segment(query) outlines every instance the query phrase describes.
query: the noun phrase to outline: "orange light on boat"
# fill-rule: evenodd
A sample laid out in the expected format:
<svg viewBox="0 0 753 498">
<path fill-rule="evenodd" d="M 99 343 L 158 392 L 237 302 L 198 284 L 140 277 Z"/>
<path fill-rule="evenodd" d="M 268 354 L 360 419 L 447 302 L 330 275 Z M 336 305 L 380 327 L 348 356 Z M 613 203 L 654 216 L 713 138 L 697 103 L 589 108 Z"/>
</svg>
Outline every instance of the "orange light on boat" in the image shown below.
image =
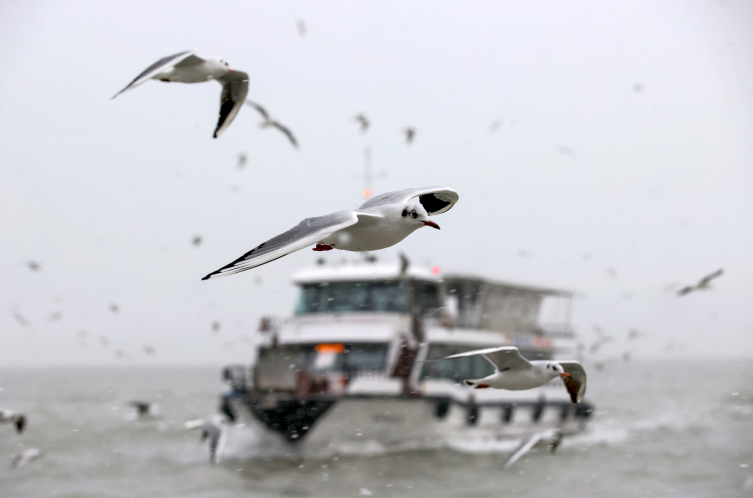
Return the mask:
<svg viewBox="0 0 753 498">
<path fill-rule="evenodd" d="M 431 270 L 431 273 L 434 275 L 440 275 L 441 271 L 441 268 L 438 266 L 433 266 Z"/>
<path fill-rule="evenodd" d="M 345 348 L 345 344 L 317 344 L 314 350 L 318 353 L 335 353 L 339 354 L 344 352 Z"/>
<path fill-rule="evenodd" d="M 371 197 L 372 195 L 372 191 L 369 189 L 367 188 L 362 191 L 362 196 L 367 199 Z"/>
</svg>

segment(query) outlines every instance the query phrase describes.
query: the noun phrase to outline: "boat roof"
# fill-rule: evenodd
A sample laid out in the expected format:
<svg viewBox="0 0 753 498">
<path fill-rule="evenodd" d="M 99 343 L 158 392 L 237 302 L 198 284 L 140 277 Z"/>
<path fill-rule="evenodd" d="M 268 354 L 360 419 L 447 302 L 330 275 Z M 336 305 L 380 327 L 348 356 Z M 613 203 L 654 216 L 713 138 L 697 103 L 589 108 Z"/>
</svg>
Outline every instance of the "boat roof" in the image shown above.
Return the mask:
<svg viewBox="0 0 753 498">
<path fill-rule="evenodd" d="M 390 280 L 401 278 L 412 278 L 430 281 L 440 281 L 440 276 L 434 274 L 428 269 L 412 265 L 408 267 L 404 274 L 400 273 L 401 267 L 400 263 L 375 263 L 366 261 L 358 262 L 320 264 L 315 266 L 302 268 L 295 272 L 292 277 L 294 283 L 299 284 L 339 281 Z"/>
<path fill-rule="evenodd" d="M 448 281 L 474 281 L 483 282 L 489 285 L 521 290 L 546 295 L 556 295 L 566 297 L 571 297 L 575 294 L 574 291 L 568 290 L 550 288 L 514 282 L 491 279 L 477 275 L 462 273 L 451 273 L 444 275 L 443 280 Z"/>
</svg>

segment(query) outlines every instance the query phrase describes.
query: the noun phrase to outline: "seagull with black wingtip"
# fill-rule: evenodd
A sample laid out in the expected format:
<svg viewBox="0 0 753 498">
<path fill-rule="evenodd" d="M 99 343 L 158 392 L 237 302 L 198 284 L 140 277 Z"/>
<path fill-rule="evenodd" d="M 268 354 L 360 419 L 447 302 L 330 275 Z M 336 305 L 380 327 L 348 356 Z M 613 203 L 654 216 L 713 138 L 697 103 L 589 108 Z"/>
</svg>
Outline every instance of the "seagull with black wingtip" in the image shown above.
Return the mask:
<svg viewBox="0 0 753 498">
<path fill-rule="evenodd" d="M 17 433 L 22 433 L 26 425 L 26 417 L 24 414 L 7 409 L 0 408 L 0 423 L 13 423 L 16 427 Z"/>
<path fill-rule="evenodd" d="M 416 230 L 425 226 L 440 229 L 438 225 L 429 219 L 430 216 L 441 214 L 451 209 L 460 197 L 453 189 L 442 187 L 413 188 L 382 194 L 371 198 L 354 211 L 345 210 L 323 216 L 305 219 L 292 229 L 261 244 L 229 264 L 205 276 L 202 280 L 230 275 L 263 265 L 314 244 L 313 251 L 328 251 L 334 249 L 359 252 L 380 250 L 397 244 Z"/>
</svg>

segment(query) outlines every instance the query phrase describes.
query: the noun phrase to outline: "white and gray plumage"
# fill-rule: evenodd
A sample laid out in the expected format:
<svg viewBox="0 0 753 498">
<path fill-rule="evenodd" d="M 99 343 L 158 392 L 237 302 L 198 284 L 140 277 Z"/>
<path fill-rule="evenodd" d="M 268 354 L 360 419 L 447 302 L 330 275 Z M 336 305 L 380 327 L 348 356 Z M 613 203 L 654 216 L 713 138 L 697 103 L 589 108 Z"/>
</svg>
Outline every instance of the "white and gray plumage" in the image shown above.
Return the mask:
<svg viewBox="0 0 753 498">
<path fill-rule="evenodd" d="M 42 451 L 36 448 L 29 448 L 16 455 L 12 456 L 11 467 L 13 469 L 17 469 L 23 467 L 40 458 L 45 455 Z"/>
<path fill-rule="evenodd" d="M 420 227 L 427 226 L 439 229 L 437 224 L 428 220 L 429 216 L 441 214 L 452 208 L 460 197 L 454 190 L 442 187 L 429 187 L 408 189 L 378 195 L 368 200 L 355 211 L 340 211 L 328 215 L 305 219 L 292 229 L 261 244 L 229 264 L 205 276 L 202 280 L 235 274 L 263 265 L 316 243 L 315 251 L 325 251 L 333 249 L 362 252 L 380 250 L 398 243 Z"/>
<path fill-rule="evenodd" d="M 283 133 L 295 148 L 298 148 L 298 143 L 290 129 L 271 117 L 264 107 L 257 103 L 247 99 L 245 103 L 256 110 L 262 116 L 264 120 L 259 126 L 263 128 L 272 127 L 277 129 Z"/>
<path fill-rule="evenodd" d="M 705 290 L 711 289 L 710 281 L 714 279 L 720 277 L 723 273 L 723 269 L 720 269 L 715 272 L 706 276 L 699 281 L 696 285 L 692 286 L 687 286 L 678 291 L 678 298 L 694 291 Z"/>
<path fill-rule="evenodd" d="M 221 415 L 214 415 L 208 418 L 189 421 L 185 422 L 184 427 L 187 429 L 201 429 L 201 441 L 208 441 L 210 456 L 210 464 L 213 465 L 218 462 L 218 456 L 226 440 L 227 432 L 227 419 Z"/>
<path fill-rule="evenodd" d="M 464 381 L 466 385 L 473 386 L 477 389 L 486 388 L 492 388 L 510 390 L 525 390 L 540 387 L 557 377 L 562 379 L 573 403 L 581 402 L 586 390 L 587 375 L 581 364 L 577 361 L 548 361 L 540 360 L 530 361 L 523 357 L 516 347 L 507 346 L 470 351 L 438 359 L 444 360 L 462 357 L 481 355 L 495 367 L 495 373 L 482 379 L 469 379 Z"/>
<path fill-rule="evenodd" d="M 26 425 L 27 421 L 26 417 L 24 414 L 7 409 L 0 408 L 0 423 L 12 423 L 15 425 L 17 433 L 22 433 Z"/>
<path fill-rule="evenodd" d="M 508 469 L 519 459 L 534 447 L 541 442 L 546 442 L 550 447 L 552 453 L 554 453 L 561 442 L 563 437 L 562 432 L 558 429 L 550 429 L 538 432 L 530 436 L 523 439 L 520 444 L 510 455 L 504 464 L 504 470 Z"/>
<path fill-rule="evenodd" d="M 248 75 L 244 72 L 231 69 L 229 63 L 221 59 L 215 58 L 204 59 L 196 55 L 194 51 L 186 51 L 164 57 L 147 68 L 122 90 L 115 95 L 113 99 L 122 93 L 138 86 L 151 79 L 167 82 L 200 83 L 212 80 L 218 81 L 222 86 L 220 104 L 220 116 L 213 135 L 215 139 L 229 126 L 242 106 L 248 91 Z"/>
</svg>

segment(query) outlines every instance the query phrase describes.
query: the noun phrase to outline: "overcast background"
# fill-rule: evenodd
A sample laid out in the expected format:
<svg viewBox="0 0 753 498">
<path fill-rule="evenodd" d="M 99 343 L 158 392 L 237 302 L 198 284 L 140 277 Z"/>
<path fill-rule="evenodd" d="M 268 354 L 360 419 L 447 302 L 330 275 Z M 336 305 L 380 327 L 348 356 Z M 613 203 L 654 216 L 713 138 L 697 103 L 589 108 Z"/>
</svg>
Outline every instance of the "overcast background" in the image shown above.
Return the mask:
<svg viewBox="0 0 753 498">
<path fill-rule="evenodd" d="M 578 2 L 11 2 L 0 3 L 0 356 L 1 365 L 243 363 L 250 357 L 253 336 L 261 315 L 290 315 L 296 295 L 289 276 L 320 254 L 305 250 L 236 277 L 201 282 L 200 278 L 306 217 L 359 206 L 362 201 L 364 148 L 372 148 L 375 193 L 438 184 L 457 189 L 461 199 L 452 211 L 436 218 L 443 230 L 421 230 L 377 256 L 390 261 L 402 250 L 417 264 L 439 265 L 443 272 L 468 271 L 500 279 L 578 290 L 574 319 L 581 336 L 590 343 L 597 325 L 617 339 L 598 353 L 607 359 L 631 350 L 633 357 L 751 356 L 753 344 L 753 3 L 734 1 Z M 150 82 L 111 101 L 111 97 L 157 58 L 187 49 L 223 58 L 250 75 L 250 95 L 295 132 L 302 146 L 297 152 L 276 131 L 258 129 L 259 116 L 246 107 L 219 140 L 211 138 L 218 114 L 220 86 L 213 82 L 190 85 Z M 722 267 L 725 272 L 710 291 L 676 298 L 676 290 Z M 373 126 L 362 136 L 353 118 L 359 111 L 368 114 Z M 406 125 L 418 128 L 415 144 L 407 147 L 399 130 Z M 325 255 L 330 261 L 361 256 L 337 251 Z M 629 328 L 640 330 L 645 337 L 627 344 Z M 235 167 L 242 151 L 250 158 L 244 169 Z M 29 259 L 42 264 L 39 272 L 28 269 Z M 196 234 L 205 240 L 197 249 L 190 242 Z M 146 344 L 156 348 L 153 356 L 141 351 Z"/>
</svg>

